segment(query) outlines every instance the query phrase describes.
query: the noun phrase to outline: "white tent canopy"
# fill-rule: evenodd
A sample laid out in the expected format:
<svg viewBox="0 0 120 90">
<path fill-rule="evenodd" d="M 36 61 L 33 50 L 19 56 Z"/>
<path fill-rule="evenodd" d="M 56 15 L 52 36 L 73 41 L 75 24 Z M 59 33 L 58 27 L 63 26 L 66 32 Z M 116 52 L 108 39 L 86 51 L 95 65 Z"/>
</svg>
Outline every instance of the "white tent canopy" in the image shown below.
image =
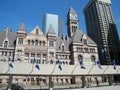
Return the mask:
<svg viewBox="0 0 120 90">
<path fill-rule="evenodd" d="M 0 75 L 16 75 L 14 76 L 20 75 L 18 76 L 22 75 L 20 76 L 25 75 L 23 76 L 28 75 L 37 75 L 41 76 L 39 75 L 43 76 L 41 75 L 51 76 L 49 75 L 56 76 L 70 76 L 74 75 L 79 76 L 84 75 L 88 76 L 89 75 L 101 75 L 120 74 L 120 66 L 117 65 L 116 67 L 116 71 L 113 67 L 113 65 L 104 65 L 100 66 L 103 68 L 101 69 L 97 66 L 99 65 L 88 65 L 84 67 L 87 69 L 81 69 L 80 65 L 79 64 L 75 65 L 61 65 L 62 69 L 62 70 L 59 69 L 57 64 L 39 64 L 40 70 L 39 70 L 36 68 L 35 67 L 36 64 L 33 64 L 21 62 L 16 62 L 12 63 L 13 67 L 14 68 L 9 67 L 8 62 L 0 62 Z"/>
</svg>

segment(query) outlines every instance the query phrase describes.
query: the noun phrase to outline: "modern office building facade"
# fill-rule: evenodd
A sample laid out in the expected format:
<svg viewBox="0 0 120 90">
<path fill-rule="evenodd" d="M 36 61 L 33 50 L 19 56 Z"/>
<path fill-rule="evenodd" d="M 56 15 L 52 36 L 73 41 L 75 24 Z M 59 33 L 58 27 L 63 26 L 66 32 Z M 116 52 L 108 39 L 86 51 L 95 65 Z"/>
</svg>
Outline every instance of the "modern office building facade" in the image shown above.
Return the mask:
<svg viewBox="0 0 120 90">
<path fill-rule="evenodd" d="M 54 29 L 56 36 L 62 36 L 63 34 L 63 28 L 64 26 L 63 21 L 58 15 L 52 14 L 45 14 L 43 17 L 43 29 L 42 29 L 44 34 L 47 34 L 48 32 L 48 30 L 50 26 L 51 24 Z"/>
<path fill-rule="evenodd" d="M 86 21 L 87 33 L 89 37 L 90 37 L 97 43 L 98 47 L 99 57 L 101 61 L 102 64 L 111 64 L 112 61 L 115 60 L 117 64 L 120 64 L 120 56 L 119 58 L 120 49 L 119 38 L 115 22 L 112 12 L 111 5 L 111 1 L 109 0 L 90 0 L 89 2 L 84 9 L 85 21 Z"/>
</svg>

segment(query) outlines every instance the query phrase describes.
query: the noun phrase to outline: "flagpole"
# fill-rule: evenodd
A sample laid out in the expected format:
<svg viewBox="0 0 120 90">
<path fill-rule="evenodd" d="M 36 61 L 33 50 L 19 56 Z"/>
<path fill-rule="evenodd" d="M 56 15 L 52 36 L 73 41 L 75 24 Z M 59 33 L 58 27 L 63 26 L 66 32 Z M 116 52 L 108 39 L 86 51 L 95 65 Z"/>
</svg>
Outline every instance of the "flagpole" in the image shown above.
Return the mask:
<svg viewBox="0 0 120 90">
<path fill-rule="evenodd" d="M 93 64 L 88 73 L 89 75 L 91 71 L 92 70 L 94 66 Z"/>
<path fill-rule="evenodd" d="M 73 69 L 71 73 L 71 75 L 72 75 L 78 64 L 78 62 Z"/>
</svg>

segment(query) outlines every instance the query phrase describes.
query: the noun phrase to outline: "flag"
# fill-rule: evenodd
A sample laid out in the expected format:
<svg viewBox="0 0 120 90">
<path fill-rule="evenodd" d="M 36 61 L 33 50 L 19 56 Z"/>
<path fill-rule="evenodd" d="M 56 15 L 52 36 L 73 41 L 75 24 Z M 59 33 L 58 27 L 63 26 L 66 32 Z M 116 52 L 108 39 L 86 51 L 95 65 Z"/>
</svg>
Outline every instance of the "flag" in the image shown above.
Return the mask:
<svg viewBox="0 0 120 90">
<path fill-rule="evenodd" d="M 81 60 L 79 61 L 80 65 L 83 65 L 83 61 Z"/>
<path fill-rule="evenodd" d="M 9 67 L 13 68 L 13 67 L 12 63 L 9 63 Z"/>
<path fill-rule="evenodd" d="M 79 63 L 81 67 L 81 69 L 86 69 L 83 64 L 83 61 L 81 60 L 80 59 Z"/>
<path fill-rule="evenodd" d="M 97 62 L 96 62 L 99 68 L 102 69 L 101 64 L 99 59 Z"/>
<path fill-rule="evenodd" d="M 112 64 L 115 71 L 116 69 L 116 63 L 114 59 L 112 62 Z"/>
<path fill-rule="evenodd" d="M 36 64 L 35 67 L 36 68 L 39 70 L 40 70 L 40 68 L 38 64 Z"/>
<path fill-rule="evenodd" d="M 62 67 L 60 63 L 58 67 L 61 71 L 62 69 Z"/>
<path fill-rule="evenodd" d="M 83 69 L 87 69 L 82 65 L 81 68 Z"/>
<path fill-rule="evenodd" d="M 59 58 L 56 62 L 56 64 L 60 64 Z"/>
<path fill-rule="evenodd" d="M 56 62 L 57 65 L 58 63 L 58 67 L 61 71 L 62 69 L 62 68 L 60 60 L 58 59 Z"/>
</svg>

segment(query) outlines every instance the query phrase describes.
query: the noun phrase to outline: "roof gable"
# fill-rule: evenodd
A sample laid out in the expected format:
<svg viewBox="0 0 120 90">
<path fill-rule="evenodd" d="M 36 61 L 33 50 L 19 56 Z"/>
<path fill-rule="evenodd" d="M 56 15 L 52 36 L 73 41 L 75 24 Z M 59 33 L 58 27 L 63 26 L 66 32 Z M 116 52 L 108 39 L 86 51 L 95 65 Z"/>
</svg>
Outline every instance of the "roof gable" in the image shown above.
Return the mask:
<svg viewBox="0 0 120 90">
<path fill-rule="evenodd" d="M 14 46 L 14 43 L 16 39 L 17 33 L 13 32 L 8 32 L 6 36 L 6 34 L 5 31 L 1 31 L 0 34 L 0 46 L 2 46 L 4 41 L 7 39 L 9 42 L 9 46 L 12 47 Z"/>
<path fill-rule="evenodd" d="M 32 34 L 44 35 L 44 33 L 40 30 L 39 26 L 37 26 L 29 33 Z"/>
</svg>

